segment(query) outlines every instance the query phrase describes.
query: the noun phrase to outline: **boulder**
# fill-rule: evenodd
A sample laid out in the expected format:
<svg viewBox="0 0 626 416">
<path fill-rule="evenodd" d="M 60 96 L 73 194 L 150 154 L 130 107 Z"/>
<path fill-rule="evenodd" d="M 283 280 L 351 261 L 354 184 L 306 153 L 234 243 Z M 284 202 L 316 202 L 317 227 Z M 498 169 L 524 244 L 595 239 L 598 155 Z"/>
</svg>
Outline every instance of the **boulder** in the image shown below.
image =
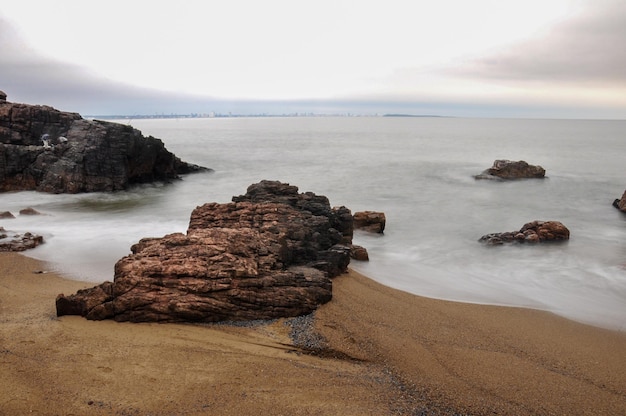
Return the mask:
<svg viewBox="0 0 626 416">
<path fill-rule="evenodd" d="M 540 166 L 530 165 L 524 161 L 495 160 L 492 167 L 475 176 L 476 179 L 507 180 L 535 178 L 545 178 L 545 169 Z"/>
<path fill-rule="evenodd" d="M 506 243 L 533 243 L 569 240 L 570 232 L 561 222 L 555 221 L 539 221 L 537 220 L 526 224 L 518 231 L 505 232 L 488 234 L 481 237 L 478 241 L 491 245 L 500 245 Z"/>
<path fill-rule="evenodd" d="M 0 191 L 35 190 L 52 193 L 74 193 L 124 190 L 132 184 L 177 179 L 179 175 L 208 169 L 184 162 L 168 151 L 160 140 L 150 136 L 145 138 L 141 132 L 127 125 L 103 121 L 83 119 L 78 113 L 62 112 L 48 106 L 20 104 L 0 100 Z"/>
<path fill-rule="evenodd" d="M 620 199 L 615 199 L 613 203 L 613 206 L 623 212 L 626 212 L 626 191 L 625 191 Z"/>
<path fill-rule="evenodd" d="M 346 271 L 349 263 L 352 238 L 352 215 L 346 207 L 331 208 L 327 198 L 310 193 L 298 193 L 298 187 L 274 181 L 263 181 L 250 186 L 246 195 L 235 197 L 229 204 L 208 203 L 198 207 L 192 212 L 186 233 L 177 233 L 158 238 L 144 238 L 130 248 L 132 253 L 116 262 L 114 280 L 70 296 L 58 295 L 56 303 L 58 316 L 76 314 L 94 320 L 108 319 L 137 322 L 213 322 L 227 320 L 249 320 L 296 316 L 310 313 L 332 298 L 332 278 Z"/>
<path fill-rule="evenodd" d="M 0 219 L 13 219 L 16 217 L 9 211 L 3 211 L 5 212 L 0 212 Z"/>
<path fill-rule="evenodd" d="M 354 212 L 354 229 L 358 229 L 369 232 L 382 234 L 385 228 L 386 219 L 385 214 L 381 212 L 369 211 L 365 211 L 361 212 Z"/>
</svg>

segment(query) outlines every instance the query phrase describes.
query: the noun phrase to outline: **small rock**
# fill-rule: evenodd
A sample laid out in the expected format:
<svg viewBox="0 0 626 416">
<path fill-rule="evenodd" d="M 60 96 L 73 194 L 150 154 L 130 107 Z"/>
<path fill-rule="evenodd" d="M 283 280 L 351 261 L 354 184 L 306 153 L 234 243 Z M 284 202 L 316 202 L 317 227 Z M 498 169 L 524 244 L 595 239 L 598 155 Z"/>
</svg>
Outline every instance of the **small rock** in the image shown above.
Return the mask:
<svg viewBox="0 0 626 416">
<path fill-rule="evenodd" d="M 41 215 L 41 213 L 31 207 L 29 207 L 19 211 L 19 214 L 22 215 Z"/>
<path fill-rule="evenodd" d="M 500 245 L 506 243 L 512 243 L 516 242 L 521 243 L 534 243 L 554 241 L 561 241 L 568 240 L 570 236 L 569 230 L 561 223 L 557 221 L 539 221 L 537 220 L 526 224 L 518 231 L 497 233 L 493 233 L 482 236 L 478 241 L 491 245 Z"/>
<path fill-rule="evenodd" d="M 12 213 L 8 211 L 5 211 L 0 213 L 0 219 L 14 219 L 15 217 Z"/>
</svg>

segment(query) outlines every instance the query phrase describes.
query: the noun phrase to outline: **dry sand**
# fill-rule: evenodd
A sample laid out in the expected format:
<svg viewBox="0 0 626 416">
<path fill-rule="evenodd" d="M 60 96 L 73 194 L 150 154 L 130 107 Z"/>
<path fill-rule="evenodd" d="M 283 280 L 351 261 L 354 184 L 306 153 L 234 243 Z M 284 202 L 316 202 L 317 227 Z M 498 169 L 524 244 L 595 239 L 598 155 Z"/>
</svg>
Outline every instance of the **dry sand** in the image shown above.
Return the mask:
<svg viewBox="0 0 626 416">
<path fill-rule="evenodd" d="M 315 330 L 327 340 L 325 350 L 315 355 L 294 346 L 284 319 L 252 327 L 219 325 L 138 324 L 88 321 L 79 317 L 55 317 L 54 300 L 58 293 L 71 293 L 94 284 L 66 280 L 52 273 L 34 273 L 46 265 L 15 253 L 0 253 L 0 415 L 392 415 L 487 414 L 516 415 L 626 415 L 626 333 L 610 331 L 575 323 L 544 312 L 523 309 L 472 305 L 421 298 L 385 287 L 353 272 L 334 279 L 333 300 L 315 312 Z"/>
</svg>

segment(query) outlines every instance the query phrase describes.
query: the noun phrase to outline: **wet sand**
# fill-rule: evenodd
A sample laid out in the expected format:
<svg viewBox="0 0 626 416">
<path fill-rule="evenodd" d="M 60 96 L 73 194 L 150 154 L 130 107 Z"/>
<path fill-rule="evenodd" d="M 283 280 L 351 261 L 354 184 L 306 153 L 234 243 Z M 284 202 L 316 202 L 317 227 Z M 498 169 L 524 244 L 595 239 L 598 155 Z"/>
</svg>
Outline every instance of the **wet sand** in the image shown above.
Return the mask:
<svg viewBox="0 0 626 416">
<path fill-rule="evenodd" d="M 28 414 L 57 415 L 435 415 L 469 414 L 542 415 L 626 415 L 626 333 L 601 329 L 569 321 L 549 313 L 525 309 L 475 305 L 427 299 L 388 288 L 354 272 L 336 278 L 333 283 L 334 299 L 315 312 L 313 335 L 323 336 L 323 350 L 312 352 L 293 344 L 286 319 L 252 326 L 212 325 L 143 324 L 88 321 L 79 317 L 55 317 L 54 299 L 59 292 L 68 294 L 93 284 L 64 279 L 53 273 L 33 273 L 47 269 L 43 263 L 15 253 L 0 253 L 0 415 Z"/>
</svg>

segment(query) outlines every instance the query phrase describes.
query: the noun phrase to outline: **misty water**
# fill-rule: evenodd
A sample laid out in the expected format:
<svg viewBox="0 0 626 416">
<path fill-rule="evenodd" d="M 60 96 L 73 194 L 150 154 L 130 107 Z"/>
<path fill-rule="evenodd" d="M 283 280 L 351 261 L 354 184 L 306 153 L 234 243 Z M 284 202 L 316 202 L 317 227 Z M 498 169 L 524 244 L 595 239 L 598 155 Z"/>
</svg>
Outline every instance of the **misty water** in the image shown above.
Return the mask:
<svg viewBox="0 0 626 416">
<path fill-rule="evenodd" d="M 145 133 L 162 139 L 168 149 L 186 161 L 213 168 L 216 172 L 190 175 L 171 184 L 147 185 L 112 194 L 48 195 L 30 191 L 0 194 L 0 211 L 32 207 L 46 215 L 3 220 L 0 225 L 15 232 L 29 231 L 43 235 L 47 243 L 25 254 L 48 262 L 47 266 L 72 278 L 96 283 L 113 278 L 113 266 L 141 238 L 185 231 L 191 210 L 205 202 L 227 202 L 246 191 L 247 186 L 263 179 L 279 180 L 328 197 L 333 206 L 345 205 L 353 211 L 373 210 L 385 212 L 388 224 L 383 236 L 356 232 L 354 242 L 369 249 L 370 262 L 351 262 L 353 268 L 386 285 L 420 295 L 444 299 L 542 309 L 586 323 L 626 331 L 626 216 L 610 204 L 626 190 L 624 163 L 626 152 L 626 121 L 365 117 L 261 118 L 162 119 L 125 121 Z M 524 223 L 535 220 L 559 220 L 570 229 L 571 239 L 564 244 L 485 246 L 476 241 L 486 233 L 518 230 Z M 491 166 L 495 159 L 522 160 L 545 167 L 547 179 L 506 182 L 477 181 L 472 176 Z"/>
</svg>

